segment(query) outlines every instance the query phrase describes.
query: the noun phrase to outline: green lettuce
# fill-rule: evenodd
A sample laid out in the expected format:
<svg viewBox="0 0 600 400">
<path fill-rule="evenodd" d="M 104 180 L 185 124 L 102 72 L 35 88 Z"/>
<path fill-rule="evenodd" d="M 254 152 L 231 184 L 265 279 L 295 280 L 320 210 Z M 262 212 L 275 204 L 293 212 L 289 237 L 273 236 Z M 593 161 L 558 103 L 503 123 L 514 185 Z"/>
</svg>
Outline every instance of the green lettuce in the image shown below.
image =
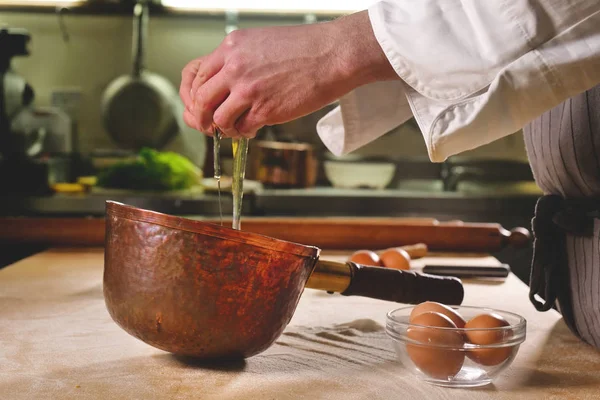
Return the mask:
<svg viewBox="0 0 600 400">
<path fill-rule="evenodd" d="M 139 151 L 138 157 L 134 160 L 122 161 L 100 171 L 98 175 L 97 185 L 104 188 L 158 191 L 183 190 L 199 185 L 203 177 L 202 170 L 185 157 L 175 152 L 162 152 L 148 148 L 144 148 Z"/>
</svg>

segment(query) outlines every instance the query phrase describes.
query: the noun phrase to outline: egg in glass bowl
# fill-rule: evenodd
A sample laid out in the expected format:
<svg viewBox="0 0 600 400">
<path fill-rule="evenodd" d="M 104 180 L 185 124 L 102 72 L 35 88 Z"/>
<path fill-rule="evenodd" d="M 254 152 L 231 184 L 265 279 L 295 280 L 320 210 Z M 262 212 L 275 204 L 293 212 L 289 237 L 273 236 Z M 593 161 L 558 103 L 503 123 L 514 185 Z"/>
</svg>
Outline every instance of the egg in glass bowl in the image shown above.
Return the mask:
<svg viewBox="0 0 600 400">
<path fill-rule="evenodd" d="M 517 355 L 520 345 L 526 340 L 526 319 L 516 314 L 496 309 L 467 306 L 448 306 L 433 302 L 427 302 L 414 306 L 398 308 L 389 312 L 386 318 L 386 333 L 391 338 L 399 362 L 408 370 L 420 379 L 431 384 L 448 387 L 476 387 L 489 384 L 505 370 L 509 367 Z"/>
</svg>

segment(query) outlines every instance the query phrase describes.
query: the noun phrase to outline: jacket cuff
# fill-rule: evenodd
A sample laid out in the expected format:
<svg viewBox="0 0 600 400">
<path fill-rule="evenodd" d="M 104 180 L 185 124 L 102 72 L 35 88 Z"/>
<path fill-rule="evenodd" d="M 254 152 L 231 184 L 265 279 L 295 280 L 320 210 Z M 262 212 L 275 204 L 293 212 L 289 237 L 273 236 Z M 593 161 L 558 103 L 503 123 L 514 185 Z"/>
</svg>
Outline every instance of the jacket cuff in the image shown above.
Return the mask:
<svg viewBox="0 0 600 400">
<path fill-rule="evenodd" d="M 357 88 L 339 100 L 339 106 L 335 108 L 317 122 L 317 133 L 324 144 L 334 155 L 339 156 L 350 153 L 375 140 L 412 118 L 412 112 L 410 108 L 402 84 L 399 80 L 373 83 Z"/>
</svg>

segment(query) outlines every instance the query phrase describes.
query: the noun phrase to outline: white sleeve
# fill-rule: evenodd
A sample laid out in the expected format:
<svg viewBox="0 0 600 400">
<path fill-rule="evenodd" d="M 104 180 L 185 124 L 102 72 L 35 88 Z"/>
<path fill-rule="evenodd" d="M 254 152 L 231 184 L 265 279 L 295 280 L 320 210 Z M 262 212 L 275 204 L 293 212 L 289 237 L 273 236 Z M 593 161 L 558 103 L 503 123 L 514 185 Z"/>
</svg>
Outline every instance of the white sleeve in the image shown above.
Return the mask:
<svg viewBox="0 0 600 400">
<path fill-rule="evenodd" d="M 317 130 L 325 145 L 336 155 L 348 153 L 381 136 L 414 115 L 423 135 L 431 161 L 440 162 L 452 155 L 475 148 L 516 132 L 533 119 L 569 98 L 600 84 L 600 0 L 567 1 L 563 0 L 383 0 L 368 8 L 369 16 L 377 40 L 401 80 L 371 84 L 357 89 L 340 99 L 340 105 L 319 121 Z"/>
</svg>

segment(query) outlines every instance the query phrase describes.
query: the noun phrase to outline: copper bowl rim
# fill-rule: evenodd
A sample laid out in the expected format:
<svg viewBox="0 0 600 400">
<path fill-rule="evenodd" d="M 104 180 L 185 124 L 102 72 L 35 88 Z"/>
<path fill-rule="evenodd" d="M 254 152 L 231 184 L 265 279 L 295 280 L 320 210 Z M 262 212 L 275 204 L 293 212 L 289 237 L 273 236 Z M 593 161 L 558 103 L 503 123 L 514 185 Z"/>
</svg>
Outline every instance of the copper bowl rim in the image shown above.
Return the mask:
<svg viewBox="0 0 600 400">
<path fill-rule="evenodd" d="M 143 209 L 121 203 L 116 201 L 106 200 L 106 213 L 107 217 L 116 217 L 152 224 L 163 226 L 168 228 L 190 232 L 247 244 L 254 246 L 305 257 L 319 258 L 320 249 L 316 247 L 286 241 L 250 232 L 241 231 L 211 223 L 186 218 Z"/>
</svg>

